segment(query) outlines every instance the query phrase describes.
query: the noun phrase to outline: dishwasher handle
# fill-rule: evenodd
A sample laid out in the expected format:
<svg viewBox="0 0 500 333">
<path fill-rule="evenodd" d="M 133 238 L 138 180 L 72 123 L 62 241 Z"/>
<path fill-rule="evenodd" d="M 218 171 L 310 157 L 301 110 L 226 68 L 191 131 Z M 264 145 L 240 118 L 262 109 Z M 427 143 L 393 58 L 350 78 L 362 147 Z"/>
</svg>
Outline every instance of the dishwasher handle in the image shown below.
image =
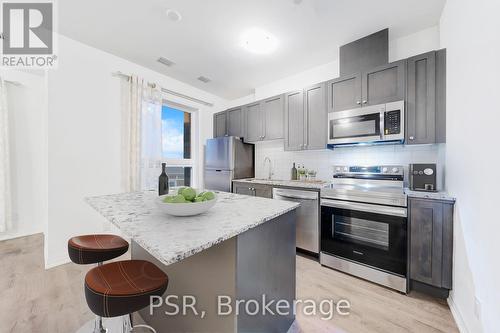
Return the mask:
<svg viewBox="0 0 500 333">
<path fill-rule="evenodd" d="M 307 200 L 319 200 L 319 196 L 317 192 L 309 191 L 286 190 L 277 189 L 273 189 L 273 198 L 280 197 L 292 199 Z"/>
</svg>

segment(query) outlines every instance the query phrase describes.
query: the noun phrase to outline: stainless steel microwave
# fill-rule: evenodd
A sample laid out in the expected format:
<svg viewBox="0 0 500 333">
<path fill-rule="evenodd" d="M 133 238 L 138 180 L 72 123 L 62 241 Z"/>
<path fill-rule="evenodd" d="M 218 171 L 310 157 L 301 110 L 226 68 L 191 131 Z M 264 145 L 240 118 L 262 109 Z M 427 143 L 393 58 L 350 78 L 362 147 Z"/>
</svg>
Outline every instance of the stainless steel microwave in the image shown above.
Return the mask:
<svg viewBox="0 0 500 333">
<path fill-rule="evenodd" d="M 329 147 L 363 144 L 401 143 L 404 141 L 404 129 L 405 119 L 404 101 L 398 101 L 389 103 L 335 112 L 328 113 L 328 143 Z"/>
</svg>

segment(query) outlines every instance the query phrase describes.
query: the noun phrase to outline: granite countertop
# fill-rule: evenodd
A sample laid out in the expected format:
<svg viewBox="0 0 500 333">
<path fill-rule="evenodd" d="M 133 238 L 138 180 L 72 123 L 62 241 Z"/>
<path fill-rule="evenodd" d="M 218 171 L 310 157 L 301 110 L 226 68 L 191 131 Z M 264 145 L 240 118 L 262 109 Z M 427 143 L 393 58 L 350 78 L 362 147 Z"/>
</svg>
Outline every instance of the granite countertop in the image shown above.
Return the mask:
<svg viewBox="0 0 500 333">
<path fill-rule="evenodd" d="M 327 187 L 331 184 L 328 182 L 319 180 L 311 181 L 289 180 L 275 180 L 259 179 L 249 178 L 247 179 L 236 179 L 232 182 L 236 182 L 252 184 L 259 184 L 277 186 L 281 186 L 301 188 L 310 189 L 319 189 Z"/>
<path fill-rule="evenodd" d="M 178 217 L 170 216 L 160 212 L 155 201 L 158 197 L 155 191 L 138 192 L 109 195 L 86 198 L 87 203 L 108 220 L 120 229 L 126 237 L 129 237 L 165 265 L 173 264 L 266 222 L 299 207 L 298 203 L 235 194 L 223 192 L 218 193 L 218 201 L 215 206 L 205 213 L 196 216 L 186 217 Z"/>
<path fill-rule="evenodd" d="M 448 194 L 448 193 L 443 191 L 433 192 L 418 191 L 410 190 L 409 188 L 405 188 L 404 190 L 405 194 L 409 197 L 416 198 L 422 198 L 439 200 L 450 201 L 454 202 L 456 199 Z"/>
</svg>

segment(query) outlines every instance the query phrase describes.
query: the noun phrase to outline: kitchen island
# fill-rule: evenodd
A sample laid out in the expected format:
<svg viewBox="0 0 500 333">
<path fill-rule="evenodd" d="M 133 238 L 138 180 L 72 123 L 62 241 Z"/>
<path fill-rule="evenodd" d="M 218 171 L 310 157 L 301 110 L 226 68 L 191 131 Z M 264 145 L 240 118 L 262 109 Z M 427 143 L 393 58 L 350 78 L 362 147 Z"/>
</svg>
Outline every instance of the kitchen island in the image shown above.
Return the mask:
<svg viewBox="0 0 500 333">
<path fill-rule="evenodd" d="M 296 203 L 220 192 L 216 205 L 206 213 L 190 217 L 174 217 L 161 213 L 155 201 L 158 196 L 153 192 L 137 192 L 87 198 L 87 202 L 96 210 L 131 239 L 132 258 L 148 260 L 156 264 L 169 275 L 169 285 L 164 297 L 175 295 L 168 300 L 180 306 L 181 313 L 174 315 L 165 314 L 175 312 L 175 307 L 164 305 L 155 308 L 151 315 L 149 307 L 141 312 L 141 317 L 160 332 L 286 332 L 294 320 L 293 310 L 279 314 L 274 307 L 279 300 L 283 300 L 292 306 L 295 294 L 295 209 L 300 205 Z M 197 304 L 182 314 L 183 296 L 189 296 L 183 299 L 191 304 L 194 298 Z M 271 313 L 261 310 L 264 304 L 274 300 Z M 257 305 L 261 308 L 254 314 Z"/>
</svg>

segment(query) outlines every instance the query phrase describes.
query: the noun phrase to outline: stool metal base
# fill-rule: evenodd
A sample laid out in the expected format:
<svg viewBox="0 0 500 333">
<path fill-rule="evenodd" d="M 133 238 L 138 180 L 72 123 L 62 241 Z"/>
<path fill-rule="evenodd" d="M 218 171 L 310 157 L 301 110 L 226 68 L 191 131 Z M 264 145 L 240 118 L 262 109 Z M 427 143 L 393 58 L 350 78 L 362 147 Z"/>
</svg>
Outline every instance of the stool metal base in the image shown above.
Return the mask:
<svg viewBox="0 0 500 333">
<path fill-rule="evenodd" d="M 109 318 L 102 318 L 102 325 L 99 324 L 99 320 L 97 318 L 86 323 L 75 332 L 78 333 L 157 333 L 156 330 L 149 326 L 150 325 L 138 324 L 132 326 L 130 317 L 131 316 L 127 315 L 125 316 Z"/>
</svg>

